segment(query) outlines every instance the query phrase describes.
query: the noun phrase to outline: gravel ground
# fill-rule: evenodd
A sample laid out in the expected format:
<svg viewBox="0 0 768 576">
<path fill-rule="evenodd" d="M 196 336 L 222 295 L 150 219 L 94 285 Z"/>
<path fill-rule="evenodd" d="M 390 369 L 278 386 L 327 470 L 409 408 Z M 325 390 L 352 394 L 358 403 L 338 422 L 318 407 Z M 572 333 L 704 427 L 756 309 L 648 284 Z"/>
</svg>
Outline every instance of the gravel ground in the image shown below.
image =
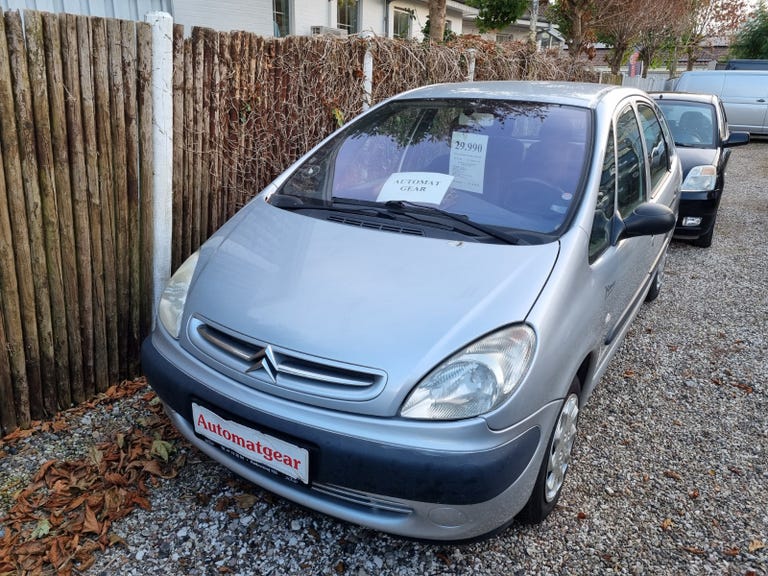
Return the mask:
<svg viewBox="0 0 768 576">
<path fill-rule="evenodd" d="M 247 484 L 186 445 L 187 462 L 175 479 L 161 481 L 150 493 L 151 511 L 138 509 L 112 527 L 125 541 L 102 552 L 85 575 L 166 575 L 261 574 L 352 575 L 705 574 L 768 575 L 768 361 L 765 355 L 768 320 L 768 251 L 764 237 L 768 226 L 768 141 L 757 141 L 734 152 L 713 246 L 705 250 L 675 241 L 670 250 L 665 284 L 658 300 L 644 307 L 610 369 L 582 413 L 575 456 L 558 509 L 539 527 L 514 526 L 491 540 L 464 546 L 431 545 L 402 540 L 316 514 Z M 9 454 L 0 458 L 0 495 L 26 483 L 45 459 L 81 457 L 92 444 L 146 416 L 144 400 L 139 395 L 77 414 L 65 433 L 45 432 L 16 443 Z M 0 498 L 0 513 L 9 505 Z"/>
</svg>

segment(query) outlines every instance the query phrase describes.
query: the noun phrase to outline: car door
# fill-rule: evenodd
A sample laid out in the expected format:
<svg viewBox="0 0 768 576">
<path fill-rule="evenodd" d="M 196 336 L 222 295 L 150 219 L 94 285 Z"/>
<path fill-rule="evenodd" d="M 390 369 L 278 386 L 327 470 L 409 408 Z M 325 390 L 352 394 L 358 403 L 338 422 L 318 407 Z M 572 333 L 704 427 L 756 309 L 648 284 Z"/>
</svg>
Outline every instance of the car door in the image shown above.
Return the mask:
<svg viewBox="0 0 768 576">
<path fill-rule="evenodd" d="M 595 287 L 602 292 L 604 309 L 602 331 L 603 336 L 599 362 L 607 361 L 642 301 L 651 276 L 666 246 L 668 235 L 634 237 L 616 240 L 616 227 L 641 203 L 651 200 L 674 206 L 676 192 L 672 172 L 668 131 L 664 130 L 652 107 L 644 103 L 645 110 L 639 115 L 635 105 L 627 103 L 616 116 L 606 145 L 600 189 L 596 206 L 589 247 L 589 259 Z M 649 145 L 645 143 L 640 117 L 646 121 L 648 111 L 652 114 L 655 124 L 648 122 L 647 129 L 649 136 L 656 135 Z"/>
<path fill-rule="evenodd" d="M 729 125 L 732 130 L 742 130 L 754 133 L 765 133 L 766 117 L 768 113 L 768 76 L 761 74 L 737 73 L 725 74 L 725 81 L 721 97 L 727 111 Z"/>
</svg>

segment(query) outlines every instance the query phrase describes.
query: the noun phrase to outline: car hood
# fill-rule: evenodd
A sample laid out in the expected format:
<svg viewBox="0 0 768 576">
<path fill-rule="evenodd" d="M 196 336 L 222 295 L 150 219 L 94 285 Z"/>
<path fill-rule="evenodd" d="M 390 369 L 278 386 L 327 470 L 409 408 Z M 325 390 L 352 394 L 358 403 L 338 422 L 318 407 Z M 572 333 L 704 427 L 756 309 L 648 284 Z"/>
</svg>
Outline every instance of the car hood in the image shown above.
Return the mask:
<svg viewBox="0 0 768 576">
<path fill-rule="evenodd" d="M 547 280 L 558 255 L 559 242 L 533 246 L 516 246 L 433 239 L 368 229 L 317 219 L 271 206 L 258 197 L 226 232 L 215 236 L 201 255 L 199 269 L 188 295 L 186 311 L 221 328 L 267 344 L 319 358 L 377 369 L 400 379 L 417 378 L 447 356 L 481 336 L 504 325 L 524 320 Z"/>
<path fill-rule="evenodd" d="M 678 147 L 677 149 L 683 171 L 683 177 L 685 178 L 692 167 L 700 165 L 706 165 L 708 164 L 717 165 L 720 152 L 717 148 L 706 148 Z"/>
</svg>

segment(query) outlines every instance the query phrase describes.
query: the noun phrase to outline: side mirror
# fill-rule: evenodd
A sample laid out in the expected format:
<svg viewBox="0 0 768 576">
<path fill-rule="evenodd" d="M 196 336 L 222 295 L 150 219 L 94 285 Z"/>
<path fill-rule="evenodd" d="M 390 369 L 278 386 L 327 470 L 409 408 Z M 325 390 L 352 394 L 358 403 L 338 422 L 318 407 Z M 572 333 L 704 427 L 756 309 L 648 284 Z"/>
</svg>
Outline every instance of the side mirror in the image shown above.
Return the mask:
<svg viewBox="0 0 768 576">
<path fill-rule="evenodd" d="M 728 139 L 723 143 L 723 147 L 731 147 L 744 145 L 750 143 L 750 134 L 747 132 L 731 132 Z"/>
<path fill-rule="evenodd" d="M 648 236 L 667 233 L 675 227 L 676 219 L 675 213 L 668 206 L 649 202 L 639 204 L 626 219 L 622 219 L 617 213 L 614 217 L 613 228 L 613 245 L 624 238 Z"/>
</svg>

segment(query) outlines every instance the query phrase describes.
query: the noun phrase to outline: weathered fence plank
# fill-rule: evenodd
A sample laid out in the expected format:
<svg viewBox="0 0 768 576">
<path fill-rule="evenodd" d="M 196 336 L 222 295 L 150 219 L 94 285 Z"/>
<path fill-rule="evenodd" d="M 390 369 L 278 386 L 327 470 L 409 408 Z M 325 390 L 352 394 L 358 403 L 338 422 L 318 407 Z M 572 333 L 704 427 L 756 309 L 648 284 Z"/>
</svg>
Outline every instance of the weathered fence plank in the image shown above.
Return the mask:
<svg viewBox="0 0 768 576">
<path fill-rule="evenodd" d="M 41 12 L 25 11 L 24 18 L 27 45 L 28 67 L 34 128 L 32 147 L 37 151 L 36 163 L 32 168 L 37 174 L 38 193 L 40 200 L 45 259 L 50 307 L 52 337 L 51 354 L 55 370 L 55 380 L 50 383 L 50 389 L 56 390 L 56 395 L 45 403 L 51 414 L 58 410 L 71 406 L 69 351 L 67 328 L 67 319 L 60 248 L 61 244 L 55 182 L 50 113 Z"/>
<path fill-rule="evenodd" d="M 202 154 L 204 125 L 203 120 L 203 86 L 204 64 L 203 56 L 204 48 L 204 37 L 202 28 L 194 28 L 192 34 L 193 68 L 194 77 L 193 94 L 193 130 L 194 136 L 193 141 L 193 179 L 192 188 L 189 192 L 193 197 L 192 220 L 192 247 L 193 251 L 199 247 L 204 234 L 203 223 L 202 198 L 202 173 L 203 169 Z"/>
<path fill-rule="evenodd" d="M 91 396 L 95 390 L 94 325 L 93 281 L 92 274 L 93 264 L 91 244 L 90 209 L 82 114 L 78 30 L 78 21 L 74 15 L 64 15 L 60 26 L 63 76 L 65 97 L 64 103 L 69 161 L 76 262 L 78 302 L 80 319 L 78 324 L 81 338 L 82 370 L 82 384 L 73 390 L 73 400 L 77 401 L 81 393 L 83 398 Z"/>
<path fill-rule="evenodd" d="M 127 156 L 126 144 L 125 101 L 124 82 L 122 72 L 122 38 L 119 20 L 109 18 L 106 22 L 107 37 L 108 83 L 112 154 L 112 185 L 113 213 L 116 322 L 116 340 L 109 344 L 115 348 L 116 361 L 116 376 L 112 381 L 124 378 L 127 372 L 128 340 L 128 321 L 130 297 L 129 272 L 130 258 L 129 246 L 127 174 L 126 162 Z"/>
<path fill-rule="evenodd" d="M 220 51 L 219 59 L 221 68 L 221 81 L 219 93 L 220 107 L 220 137 L 217 144 L 217 153 L 222 157 L 222 172 L 219 187 L 221 217 L 226 221 L 229 203 L 232 194 L 235 168 L 234 159 L 231 155 L 229 145 L 231 134 L 234 130 L 229 120 L 231 115 L 231 102 L 227 96 L 229 88 L 232 84 L 232 80 L 234 73 L 233 68 L 231 35 L 227 33 L 221 33 L 219 37 Z"/>
<path fill-rule="evenodd" d="M 100 198 L 100 211 L 102 230 L 104 285 L 104 304 L 106 335 L 104 346 L 108 364 L 108 378 L 98 383 L 99 391 L 107 388 L 109 382 L 116 382 L 120 378 L 118 346 L 119 338 L 118 332 L 117 283 L 117 274 L 115 236 L 115 196 L 113 182 L 113 147 L 110 127 L 113 120 L 110 104 L 109 59 L 106 32 L 106 21 L 101 18 L 93 18 L 92 23 L 93 61 L 97 152 L 97 164 L 99 176 Z"/>
<path fill-rule="evenodd" d="M 152 324 L 153 300 L 153 270 L 152 266 L 153 240 L 152 211 L 154 193 L 152 176 L 154 171 L 154 164 L 152 142 L 152 117 L 153 113 L 152 94 L 152 30 L 148 23 L 137 23 L 137 90 L 139 143 L 140 202 L 140 251 L 142 255 L 141 274 L 141 334 L 147 335 Z"/>
<path fill-rule="evenodd" d="M 128 281 L 127 292 L 127 376 L 140 373 L 141 315 L 141 267 L 140 230 L 139 144 L 138 129 L 138 105 L 136 92 L 137 82 L 137 71 L 136 58 L 137 50 L 136 25 L 129 21 L 120 21 L 121 44 L 123 48 L 121 55 L 121 69 L 125 87 L 124 94 L 125 127 L 126 207 L 127 211 L 125 237 L 127 245 Z M 123 257 L 118 253 L 118 259 Z"/>
<path fill-rule="evenodd" d="M 0 306 L 0 435 L 6 427 L 11 429 L 16 427 L 18 421 L 16 417 L 15 410 L 13 383 L 11 377 L 11 370 L 6 368 L 8 357 L 6 353 L 8 349 L 8 343 L 5 333 L 5 322 L 3 308 L 4 307 Z M 0 201 L 5 192 L 0 190 Z M 0 176 L 2 176 L 2 170 L 0 170 Z M 0 186 L 4 187 L 4 183 Z"/>
<path fill-rule="evenodd" d="M 36 344 L 39 348 L 39 362 L 40 380 L 34 387 L 30 379 L 30 410 L 33 418 L 56 412 L 54 351 L 48 279 L 39 184 L 37 178 L 37 168 L 30 87 L 21 17 L 18 11 L 5 13 L 6 30 L 10 60 L 10 67 L 14 101 L 18 151 L 17 155 L 21 186 L 12 190 L 22 191 L 25 204 L 29 263 L 35 302 L 31 305 L 33 312 L 32 324 L 37 323 Z M 25 322 L 24 329 L 31 332 L 32 328 Z M 22 308 L 25 313 L 27 304 L 22 303 Z M 10 119 L 3 114 L 4 123 Z M 15 216 L 25 218 L 21 212 Z"/>
<path fill-rule="evenodd" d="M 173 160 L 173 214 L 174 212 L 172 235 L 172 270 L 176 269 L 182 264 L 183 242 L 183 221 L 184 159 L 184 78 L 184 26 L 176 24 L 174 28 L 173 55 L 173 76 L 172 80 L 173 94 L 173 123 L 174 137 Z"/>
<path fill-rule="evenodd" d="M 6 343 L 7 357 L 12 390 L 12 394 L 4 397 L 11 407 L 2 409 L 3 426 L 7 429 L 30 422 L 30 387 L 40 384 L 39 366 L 37 362 L 37 336 L 24 331 L 23 322 L 31 322 L 36 332 L 34 309 L 30 313 L 24 306 L 34 303 L 34 293 L 32 288 L 23 200 L 23 196 L 17 192 L 21 187 L 21 181 L 10 72 L 9 57 L 3 14 L 0 10 L 0 115 L 3 119 L 0 142 L 0 291 L 2 295 L 3 322 Z M 27 274 L 19 279 L 17 272 L 20 267 Z M 31 345 L 30 350 L 25 348 L 27 342 Z"/>
<path fill-rule="evenodd" d="M 183 252 L 182 259 L 184 259 L 194 251 L 192 224 L 194 201 L 194 173 L 194 128 L 193 105 L 194 94 L 192 48 L 191 40 L 184 40 L 184 109 L 183 113 L 184 135 L 184 140 L 182 144 L 184 155 L 183 165 L 184 169 L 183 181 L 185 186 L 182 191 L 183 203 L 181 216 L 182 222 L 182 240 Z"/>
<path fill-rule="evenodd" d="M 220 152 L 219 142 L 221 137 L 221 120 L 220 116 L 221 96 L 221 69 L 219 61 L 219 40 L 220 36 L 217 32 L 209 31 L 209 43 L 207 48 L 210 52 L 211 72 L 210 96 L 211 100 L 210 111 L 210 127 L 208 131 L 208 153 L 210 157 L 210 182 L 209 187 L 210 191 L 209 202 L 210 210 L 209 235 L 218 229 L 223 222 L 220 212 L 221 195 L 217 193 L 221 184 L 221 178 L 222 156 Z"/>
<path fill-rule="evenodd" d="M 77 253 L 72 197 L 72 190 L 69 163 L 67 126 L 66 119 L 61 34 L 58 18 L 49 12 L 42 15 L 43 23 L 47 77 L 47 86 L 50 103 L 50 124 L 55 178 L 56 202 L 58 212 L 62 278 L 64 292 L 67 340 L 67 348 L 69 352 L 69 368 L 70 372 L 68 398 L 70 403 L 79 403 L 85 400 L 83 388 L 82 345 L 80 330 L 80 294 L 78 288 Z"/>
<path fill-rule="evenodd" d="M 105 289 L 105 273 L 102 216 L 101 181 L 99 170 L 99 149 L 97 144 L 96 113 L 94 82 L 92 71 L 92 62 L 91 23 L 87 17 L 77 16 L 78 45 L 83 136 L 88 198 L 92 263 L 94 346 L 93 350 L 95 379 L 94 384 L 97 391 L 103 390 L 109 380 L 108 354 L 106 348 L 107 339 Z"/>
</svg>

